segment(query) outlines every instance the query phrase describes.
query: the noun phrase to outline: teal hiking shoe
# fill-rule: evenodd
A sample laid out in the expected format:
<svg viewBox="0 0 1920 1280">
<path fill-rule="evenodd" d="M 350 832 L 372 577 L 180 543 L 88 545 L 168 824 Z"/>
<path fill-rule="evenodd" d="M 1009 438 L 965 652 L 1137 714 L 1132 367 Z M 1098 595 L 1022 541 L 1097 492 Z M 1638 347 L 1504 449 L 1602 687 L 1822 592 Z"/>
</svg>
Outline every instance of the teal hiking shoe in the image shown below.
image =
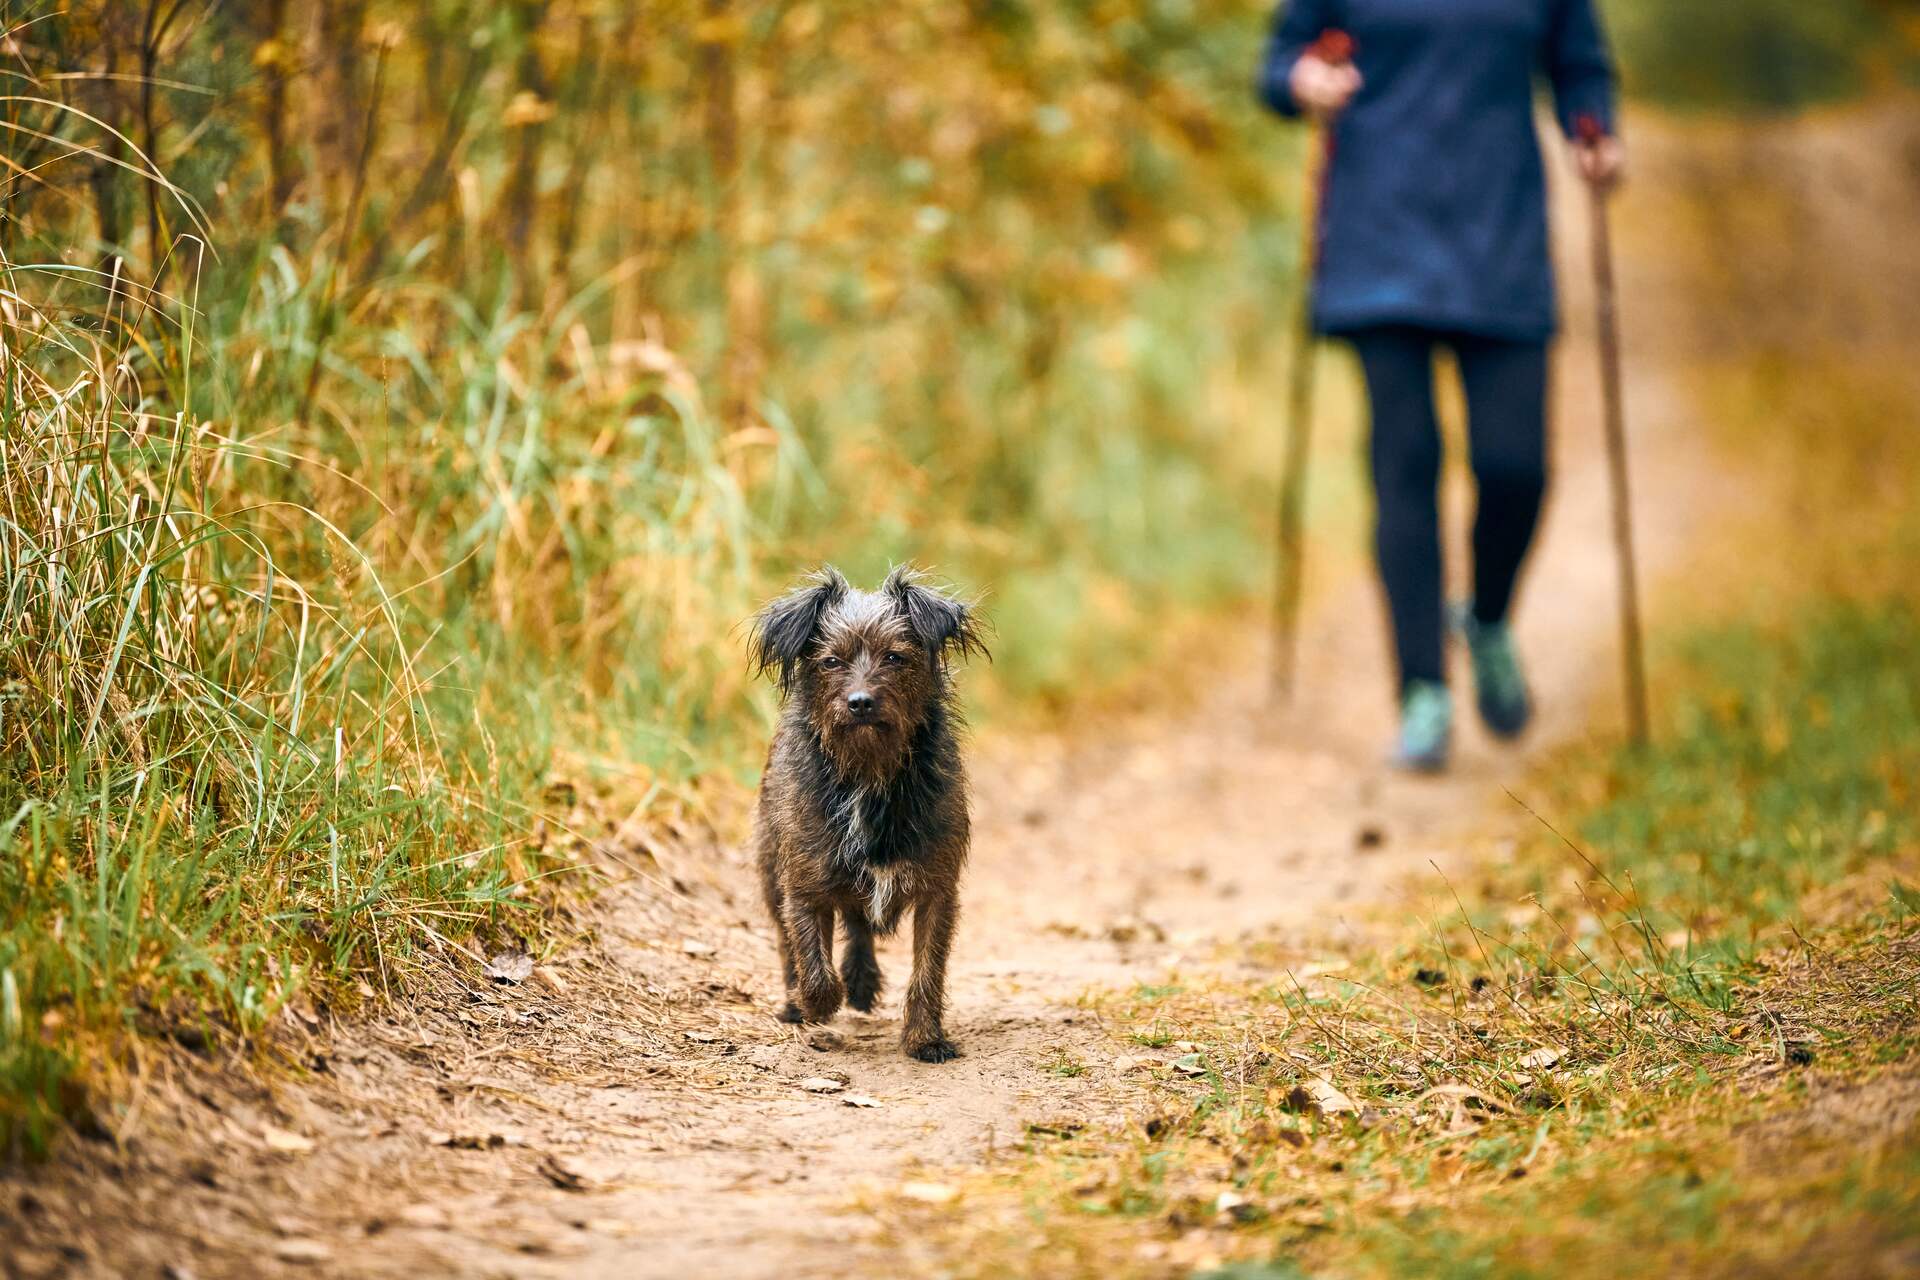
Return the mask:
<svg viewBox="0 0 1920 1280">
<path fill-rule="evenodd" d="M 1449 757 L 1452 721 L 1452 700 L 1445 684 L 1423 680 L 1409 681 L 1402 700 L 1399 736 L 1389 762 L 1396 768 L 1417 773 L 1438 773 L 1445 769 Z"/>
<path fill-rule="evenodd" d="M 1509 626 L 1505 623 L 1486 623 L 1475 618 L 1470 607 L 1462 605 L 1456 609 L 1456 624 L 1469 648 L 1475 684 L 1478 710 L 1489 731 L 1501 739 L 1514 739 L 1526 728 L 1532 718 L 1532 704 Z"/>
</svg>

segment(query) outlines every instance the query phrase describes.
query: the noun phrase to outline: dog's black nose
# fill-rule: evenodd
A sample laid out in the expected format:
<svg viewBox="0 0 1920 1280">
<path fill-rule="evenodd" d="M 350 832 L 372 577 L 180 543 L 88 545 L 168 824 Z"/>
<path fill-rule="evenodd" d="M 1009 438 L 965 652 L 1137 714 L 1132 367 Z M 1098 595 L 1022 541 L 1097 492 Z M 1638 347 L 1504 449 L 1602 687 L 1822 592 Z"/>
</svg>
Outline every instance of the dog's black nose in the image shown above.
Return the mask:
<svg viewBox="0 0 1920 1280">
<path fill-rule="evenodd" d="M 849 694 L 847 701 L 848 708 L 855 718 L 864 719 L 872 715 L 875 709 L 875 699 L 871 693 L 864 691 L 857 691 Z"/>
</svg>

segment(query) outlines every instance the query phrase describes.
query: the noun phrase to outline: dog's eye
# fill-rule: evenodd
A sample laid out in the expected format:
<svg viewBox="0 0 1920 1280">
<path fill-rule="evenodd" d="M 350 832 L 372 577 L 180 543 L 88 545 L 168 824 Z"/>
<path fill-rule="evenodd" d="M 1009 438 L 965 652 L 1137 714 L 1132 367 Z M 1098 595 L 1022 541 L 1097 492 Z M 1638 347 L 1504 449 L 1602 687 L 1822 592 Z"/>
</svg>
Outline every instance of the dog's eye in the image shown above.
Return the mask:
<svg viewBox="0 0 1920 1280">
<path fill-rule="evenodd" d="M 883 661 L 888 665 L 902 665 L 905 661 L 905 657 L 900 653 L 896 651 L 890 651 L 885 654 Z"/>
<path fill-rule="evenodd" d="M 821 658 L 820 663 L 821 668 L 829 670 L 838 669 L 845 664 L 837 657 L 829 655 Z"/>
</svg>

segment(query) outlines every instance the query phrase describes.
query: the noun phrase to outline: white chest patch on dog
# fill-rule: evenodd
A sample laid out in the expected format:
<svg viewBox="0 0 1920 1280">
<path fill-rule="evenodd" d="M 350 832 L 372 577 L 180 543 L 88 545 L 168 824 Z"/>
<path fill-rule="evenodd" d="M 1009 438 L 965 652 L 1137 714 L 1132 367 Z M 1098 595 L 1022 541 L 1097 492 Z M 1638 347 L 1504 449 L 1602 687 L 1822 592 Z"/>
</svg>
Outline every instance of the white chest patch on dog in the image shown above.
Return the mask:
<svg viewBox="0 0 1920 1280">
<path fill-rule="evenodd" d="M 837 816 L 841 830 L 840 861 L 849 868 L 861 867 L 867 860 L 869 835 L 866 792 L 861 789 L 850 793 L 841 812 Z"/>
<path fill-rule="evenodd" d="M 872 801 L 868 791 L 857 790 L 850 793 L 832 817 L 840 831 L 838 858 L 843 867 L 864 877 L 866 884 L 867 916 L 876 927 L 885 927 L 901 896 L 911 893 L 911 871 L 900 863 L 874 864 L 871 859 L 875 815 L 870 812 Z"/>
<path fill-rule="evenodd" d="M 907 888 L 908 873 L 902 865 L 897 863 L 881 866 L 870 866 L 867 870 L 869 884 L 867 913 L 869 921 L 877 927 L 885 925 L 889 918 L 889 912 L 894 902 Z"/>
</svg>

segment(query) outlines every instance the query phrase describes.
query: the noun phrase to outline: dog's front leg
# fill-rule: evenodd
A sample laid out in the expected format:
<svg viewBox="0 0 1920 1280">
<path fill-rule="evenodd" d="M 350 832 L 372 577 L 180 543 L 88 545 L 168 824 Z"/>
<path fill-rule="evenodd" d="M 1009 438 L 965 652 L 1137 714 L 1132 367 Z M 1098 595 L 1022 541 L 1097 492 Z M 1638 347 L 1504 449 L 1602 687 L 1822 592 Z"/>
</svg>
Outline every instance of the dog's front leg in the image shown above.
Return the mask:
<svg viewBox="0 0 1920 1280">
<path fill-rule="evenodd" d="M 807 1021 L 820 1022 L 830 1019 L 839 1009 L 844 999 L 844 987 L 831 962 L 833 912 L 831 908 L 815 908 L 801 901 L 790 891 L 784 901 L 788 944 L 796 972 L 800 1008 Z"/>
<path fill-rule="evenodd" d="M 943 1027 L 945 974 L 958 915 L 957 896 L 949 891 L 921 899 L 915 906 L 914 966 L 906 998 L 903 1046 L 908 1055 L 924 1062 L 939 1063 L 958 1057 L 958 1048 L 946 1038 Z"/>
<path fill-rule="evenodd" d="M 784 892 L 778 873 L 777 853 L 763 843 L 760 861 L 764 897 L 774 928 L 782 972 L 785 1003 L 777 1016 L 784 1022 L 797 1023 L 805 1020 L 797 1002 L 798 979 L 784 909 Z"/>
</svg>

